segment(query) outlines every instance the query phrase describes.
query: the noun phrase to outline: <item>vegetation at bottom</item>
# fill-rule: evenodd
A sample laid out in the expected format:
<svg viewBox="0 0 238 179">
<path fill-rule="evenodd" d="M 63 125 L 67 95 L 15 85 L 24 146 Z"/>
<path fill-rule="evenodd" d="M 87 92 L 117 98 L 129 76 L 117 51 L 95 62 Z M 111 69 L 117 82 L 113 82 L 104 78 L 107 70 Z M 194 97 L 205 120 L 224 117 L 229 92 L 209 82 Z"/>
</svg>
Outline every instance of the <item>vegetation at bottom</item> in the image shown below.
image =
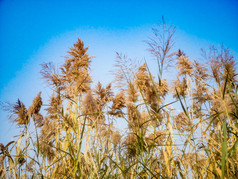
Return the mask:
<svg viewBox="0 0 238 179">
<path fill-rule="evenodd" d="M 127 179 L 138 178 L 238 178 L 238 89 L 236 65 L 236 61 L 228 49 L 222 46 L 218 48 L 213 47 L 203 52 L 203 60 L 192 60 L 180 49 L 174 49 L 174 38 L 175 28 L 164 23 L 153 29 L 153 37 L 147 41 L 149 51 L 155 59 L 153 62 L 158 68 L 157 74 L 152 74 L 146 62 L 141 64 L 118 52 L 113 73 L 115 80 L 107 85 L 103 85 L 99 82 L 93 83 L 90 73 L 90 64 L 94 58 L 87 53 L 88 49 L 80 39 L 69 49 L 68 54 L 61 66 L 57 67 L 52 63 L 42 64 L 41 74 L 48 84 L 52 92 L 48 100 L 43 102 L 41 96 L 41 92 L 34 98 L 31 106 L 27 107 L 19 98 L 15 104 L 5 104 L 1 106 L 10 112 L 10 118 L 19 128 L 19 132 L 16 138 L 5 145 L 0 144 L 0 178 L 94 178 L 123 178 Z M 172 80 L 166 79 L 165 72 L 176 78 Z M 118 127 L 118 124 L 127 124 L 123 127 Z"/>
</svg>

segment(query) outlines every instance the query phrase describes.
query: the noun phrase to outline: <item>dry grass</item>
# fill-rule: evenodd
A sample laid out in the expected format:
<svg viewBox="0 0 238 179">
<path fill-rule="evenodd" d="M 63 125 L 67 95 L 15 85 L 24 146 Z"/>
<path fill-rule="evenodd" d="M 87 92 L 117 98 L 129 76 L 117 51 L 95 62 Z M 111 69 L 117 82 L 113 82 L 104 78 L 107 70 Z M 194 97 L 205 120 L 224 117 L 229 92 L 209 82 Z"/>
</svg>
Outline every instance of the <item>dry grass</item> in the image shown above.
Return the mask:
<svg viewBox="0 0 238 179">
<path fill-rule="evenodd" d="M 78 40 L 70 50 L 64 64 L 57 70 L 51 63 L 42 65 L 42 75 L 49 84 L 53 91 L 46 108 L 46 113 L 41 114 L 43 105 L 40 92 L 33 101 L 32 105 L 28 109 L 19 99 L 15 105 L 9 107 L 13 120 L 21 129 L 17 141 L 11 141 L 6 145 L 0 144 L 0 178 L 238 178 L 238 139 L 237 123 L 238 117 L 238 106 L 237 81 L 235 65 L 235 60 L 228 50 L 223 47 L 219 53 L 216 49 L 211 48 L 207 56 L 207 63 L 201 64 L 197 61 L 191 61 L 185 53 L 179 50 L 176 57 L 172 51 L 174 28 L 162 25 L 162 32 L 158 29 L 154 29 L 155 38 L 148 42 L 150 50 L 157 60 L 159 73 L 158 80 L 151 74 L 146 63 L 137 68 L 132 67 L 123 56 L 118 54 L 115 86 L 121 86 L 120 91 L 114 90 L 111 83 L 104 87 L 100 82 L 95 88 L 91 88 L 92 80 L 89 67 L 92 59 L 87 52 L 82 41 Z M 178 70 L 177 78 L 170 86 L 162 74 L 164 69 L 173 59 Z M 126 132 L 116 128 L 116 122 L 127 121 Z M 168 101 L 167 95 L 173 96 L 174 101 Z"/>
</svg>

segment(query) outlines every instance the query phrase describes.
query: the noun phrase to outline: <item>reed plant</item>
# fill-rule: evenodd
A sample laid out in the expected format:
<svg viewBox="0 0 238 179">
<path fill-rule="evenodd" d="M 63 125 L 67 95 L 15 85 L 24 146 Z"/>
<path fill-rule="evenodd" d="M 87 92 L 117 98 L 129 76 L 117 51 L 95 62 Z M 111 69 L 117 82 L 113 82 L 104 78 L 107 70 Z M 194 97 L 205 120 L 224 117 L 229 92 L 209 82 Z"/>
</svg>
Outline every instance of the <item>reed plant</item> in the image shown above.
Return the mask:
<svg viewBox="0 0 238 179">
<path fill-rule="evenodd" d="M 11 119 L 20 129 L 17 138 L 6 145 L 0 144 L 0 178 L 118 178 L 234 178 L 238 178 L 238 121 L 238 89 L 236 65 L 234 57 L 230 54 L 229 50 L 223 47 L 219 49 L 212 47 L 204 53 L 205 63 L 196 60 L 192 60 L 181 50 L 173 50 L 175 28 L 164 23 L 153 30 L 153 37 L 147 41 L 151 53 L 155 59 L 158 66 L 158 75 L 152 74 L 146 62 L 139 65 L 118 52 L 114 71 L 115 81 L 104 86 L 99 82 L 95 85 L 90 75 L 90 64 L 94 58 L 87 53 L 88 49 L 80 39 L 70 49 L 64 63 L 58 69 L 51 63 L 43 63 L 41 74 L 52 90 L 52 94 L 48 101 L 42 101 L 41 92 L 34 98 L 31 106 L 27 107 L 19 100 L 13 105 L 7 107 L 11 114 Z M 176 68 L 177 75 L 173 81 L 168 81 L 163 74 L 167 68 Z M 116 126 L 123 121 L 127 126 L 123 129 Z"/>
</svg>

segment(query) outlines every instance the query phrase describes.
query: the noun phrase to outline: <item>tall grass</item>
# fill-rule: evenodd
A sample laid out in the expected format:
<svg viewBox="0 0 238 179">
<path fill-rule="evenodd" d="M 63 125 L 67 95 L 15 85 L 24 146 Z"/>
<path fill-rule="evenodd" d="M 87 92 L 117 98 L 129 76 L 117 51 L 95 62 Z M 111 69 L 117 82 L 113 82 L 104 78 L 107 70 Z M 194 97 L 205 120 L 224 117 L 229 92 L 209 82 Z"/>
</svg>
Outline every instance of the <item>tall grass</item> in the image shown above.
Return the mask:
<svg viewBox="0 0 238 179">
<path fill-rule="evenodd" d="M 180 50 L 173 52 L 173 37 L 175 30 L 173 26 L 163 25 L 153 30 L 154 36 L 148 42 L 150 52 L 154 55 L 158 68 L 158 74 L 157 78 L 151 73 L 146 63 L 137 66 L 124 56 L 118 54 L 114 82 L 104 86 L 100 82 L 92 88 L 93 81 L 90 75 L 90 65 L 92 58 L 87 52 L 88 48 L 85 48 L 83 42 L 79 39 L 69 51 L 64 63 L 57 70 L 52 63 L 43 64 L 41 74 L 45 78 L 53 92 L 48 102 L 42 102 L 41 93 L 36 96 L 31 106 L 27 108 L 19 99 L 16 104 L 7 107 L 12 114 L 12 120 L 21 128 L 18 137 L 15 141 L 11 141 L 6 145 L 0 144 L 0 174 L 1 178 L 238 178 L 238 139 L 237 126 L 238 114 L 237 73 L 235 67 L 235 60 L 228 50 L 223 47 L 219 50 L 212 48 L 205 54 L 206 62 L 191 61 L 185 53 Z M 167 66 L 173 64 L 175 65 L 169 68 L 177 68 L 177 75 L 175 80 L 169 83 L 163 74 Z M 116 127 L 121 120 L 127 123 L 126 130 Z"/>
</svg>

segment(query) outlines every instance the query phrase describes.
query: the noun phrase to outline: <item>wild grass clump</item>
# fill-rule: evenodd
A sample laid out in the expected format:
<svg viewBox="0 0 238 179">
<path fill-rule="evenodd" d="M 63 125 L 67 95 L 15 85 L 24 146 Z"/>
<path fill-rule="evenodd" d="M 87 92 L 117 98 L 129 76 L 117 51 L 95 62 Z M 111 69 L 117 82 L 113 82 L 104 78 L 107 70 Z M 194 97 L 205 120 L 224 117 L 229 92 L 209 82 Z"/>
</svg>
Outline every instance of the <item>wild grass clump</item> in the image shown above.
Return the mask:
<svg viewBox="0 0 238 179">
<path fill-rule="evenodd" d="M 48 83 L 52 90 L 52 94 L 48 102 L 42 102 L 41 91 L 34 99 L 31 106 L 27 108 L 19 99 L 16 104 L 8 107 L 12 115 L 12 120 L 21 128 L 17 140 L 10 142 L 6 145 L 0 144 L 0 178 L 238 178 L 238 129 L 238 111 L 237 76 L 235 60 L 228 49 L 221 47 L 220 51 L 212 47 L 204 56 L 207 62 L 203 63 L 196 60 L 192 61 L 181 49 L 173 53 L 173 36 L 175 31 L 174 27 L 163 24 L 157 29 L 152 29 L 155 36 L 148 41 L 149 51 L 154 55 L 158 68 L 157 78 L 151 73 L 146 63 L 137 66 L 125 56 L 118 54 L 114 71 L 115 81 L 104 86 L 99 82 L 93 87 L 93 83 L 90 73 L 90 65 L 93 58 L 87 52 L 88 48 L 84 47 L 84 43 L 79 39 L 69 51 L 64 63 L 57 70 L 52 63 L 46 63 L 42 65 L 41 75 Z M 168 81 L 163 74 L 164 70 L 172 63 L 177 70 L 177 75 L 173 81 Z M 127 121 L 126 130 L 116 127 L 120 121 Z"/>
</svg>

